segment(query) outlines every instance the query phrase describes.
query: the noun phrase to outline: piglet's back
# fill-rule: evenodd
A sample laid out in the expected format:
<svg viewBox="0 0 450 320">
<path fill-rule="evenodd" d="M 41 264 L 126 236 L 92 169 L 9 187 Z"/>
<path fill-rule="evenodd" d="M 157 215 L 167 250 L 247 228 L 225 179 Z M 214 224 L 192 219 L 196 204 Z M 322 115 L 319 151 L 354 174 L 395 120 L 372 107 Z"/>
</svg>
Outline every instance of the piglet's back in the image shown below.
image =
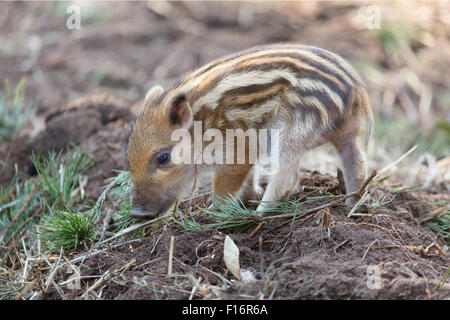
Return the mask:
<svg viewBox="0 0 450 320">
<path fill-rule="evenodd" d="M 208 124 L 217 127 L 226 126 L 235 127 L 234 122 L 245 123 L 245 127 L 260 127 L 267 123 L 281 106 L 312 115 L 317 123 L 326 126 L 352 116 L 364 115 L 367 122 L 371 122 L 370 104 L 362 82 L 355 70 L 341 57 L 326 50 L 309 46 L 290 44 L 275 44 L 252 48 L 212 62 L 184 76 L 171 88 L 160 99 L 170 99 L 179 94 L 186 94 L 196 119 L 209 117 Z"/>
</svg>

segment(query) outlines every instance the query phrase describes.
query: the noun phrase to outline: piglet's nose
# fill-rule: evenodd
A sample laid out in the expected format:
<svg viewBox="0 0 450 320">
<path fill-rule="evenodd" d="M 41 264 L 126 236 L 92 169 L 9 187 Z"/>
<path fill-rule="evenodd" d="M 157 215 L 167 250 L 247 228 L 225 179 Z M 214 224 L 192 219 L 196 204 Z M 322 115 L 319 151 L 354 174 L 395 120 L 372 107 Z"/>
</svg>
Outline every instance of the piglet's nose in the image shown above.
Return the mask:
<svg viewBox="0 0 450 320">
<path fill-rule="evenodd" d="M 138 205 L 134 205 L 131 209 L 130 216 L 134 218 L 141 218 L 148 219 L 155 218 L 156 216 L 156 214 L 152 212 L 143 210 L 142 206 Z"/>
</svg>

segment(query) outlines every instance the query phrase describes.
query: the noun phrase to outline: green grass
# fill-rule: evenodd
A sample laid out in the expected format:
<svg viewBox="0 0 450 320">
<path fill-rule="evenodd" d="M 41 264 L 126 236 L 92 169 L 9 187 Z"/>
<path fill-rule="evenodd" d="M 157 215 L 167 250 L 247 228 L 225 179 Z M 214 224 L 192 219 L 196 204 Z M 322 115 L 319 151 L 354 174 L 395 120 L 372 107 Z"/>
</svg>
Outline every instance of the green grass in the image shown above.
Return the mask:
<svg viewBox="0 0 450 320">
<path fill-rule="evenodd" d="M 24 99 L 26 84 L 26 80 L 23 78 L 15 88 L 11 86 L 8 80 L 5 80 L 4 85 L 4 92 L 0 93 L 0 142 L 11 141 L 15 138 L 22 128 L 36 113 L 36 107 L 25 104 Z"/>
<path fill-rule="evenodd" d="M 81 175 L 94 164 L 93 160 L 83 153 L 76 151 L 73 155 L 71 159 L 61 159 L 61 152 L 57 153 L 51 151 L 46 159 L 42 159 L 40 154 L 32 156 L 32 161 L 43 184 L 43 190 L 46 197 L 46 203 L 50 210 L 57 209 L 70 211 L 72 207 L 76 204 L 78 198 L 74 196 L 75 190 L 79 187 Z"/>
<path fill-rule="evenodd" d="M 428 227 L 435 232 L 436 232 L 442 235 L 444 239 L 447 243 L 450 243 L 450 208 L 446 208 L 448 209 L 435 217 L 429 222 L 425 225 Z M 443 206 L 448 206 L 448 203 L 444 203 Z"/>
<path fill-rule="evenodd" d="M 447 279 L 450 275 L 450 266 L 449 266 L 443 276 L 440 282 L 438 283 L 440 284 L 436 284 L 431 291 L 431 293 L 435 293 L 434 292 L 440 285 L 444 285 L 445 284 Z"/>
<path fill-rule="evenodd" d="M 221 201 L 217 201 L 215 204 L 217 208 L 216 210 L 212 210 L 201 208 L 199 209 L 204 212 L 208 218 L 214 221 L 206 226 L 209 228 L 215 228 L 219 230 L 230 230 L 239 229 L 255 225 L 260 217 L 255 210 L 249 210 L 238 196 L 232 196 L 230 195 Z"/>
<path fill-rule="evenodd" d="M 104 190 L 95 203 L 87 205 L 81 196 L 80 187 L 81 176 L 95 163 L 90 157 L 76 150 L 70 158 L 63 158 L 60 153 L 50 152 L 45 158 L 39 154 L 31 156 L 38 175 L 21 182 L 18 173 L 8 186 L 0 187 L 0 245 L 5 247 L 20 244 L 20 239 L 30 231 L 32 231 L 33 237 L 41 240 L 45 250 L 57 251 L 61 248 L 66 251 L 77 248 L 81 245 L 91 243 L 97 238 L 100 227 L 98 223 L 105 209 L 105 204 L 107 197 L 111 200 L 115 208 L 113 219 L 116 225 L 115 230 L 117 232 L 139 221 L 130 217 L 130 197 L 132 186 L 129 172 L 120 170 L 116 176 L 108 180 Z"/>
<path fill-rule="evenodd" d="M 260 216 L 255 212 L 257 211 L 247 209 L 240 198 L 230 195 L 228 197 L 216 202 L 216 209 L 212 210 L 205 208 L 199 208 L 200 212 L 204 214 L 212 223 L 202 225 L 197 222 L 192 214 L 190 218 L 185 217 L 182 213 L 178 211 L 181 218 L 174 221 L 179 229 L 184 232 L 201 232 L 208 229 L 226 230 L 231 231 L 237 229 L 241 229 L 256 224 Z"/>
<path fill-rule="evenodd" d="M 116 214 L 113 216 L 113 220 L 116 226 L 115 231 L 118 232 L 130 226 L 139 222 L 139 220 L 134 218 L 130 218 L 131 204 L 131 193 L 133 188 L 131 179 L 129 171 L 118 171 L 117 176 L 112 178 L 108 179 L 108 185 L 105 190 L 109 188 L 111 189 L 110 193 L 110 197 L 117 210 Z"/>
<path fill-rule="evenodd" d="M 10 300 L 14 299 L 21 290 L 22 289 L 22 285 L 15 281 L 12 281 L 5 276 L 0 276 L 0 300 Z"/>
<path fill-rule="evenodd" d="M 372 210 L 377 210 L 385 206 L 395 200 L 396 195 L 393 196 L 392 199 L 388 200 L 384 200 L 386 199 L 386 195 L 384 195 L 379 199 L 375 200 L 367 204 L 368 207 Z"/>
<path fill-rule="evenodd" d="M 17 239 L 24 230 L 29 230 L 33 225 L 39 221 L 39 218 L 43 211 L 42 206 L 43 201 L 40 186 L 40 182 L 36 180 L 28 180 L 23 183 L 18 183 L 17 179 L 13 179 L 7 187 L 0 187 L 0 246 L 9 245 L 12 241 Z"/>
<path fill-rule="evenodd" d="M 205 226 L 202 225 L 195 221 L 195 220 L 192 216 L 191 219 L 183 217 L 175 221 L 175 225 L 183 232 L 201 232 L 205 230 Z"/>
<path fill-rule="evenodd" d="M 261 213 L 279 214 L 299 211 L 307 203 L 323 200 L 324 197 L 312 197 L 304 202 L 300 202 L 297 200 L 291 200 L 276 202 L 265 202 L 272 207 L 260 212 L 254 210 L 248 209 L 238 196 L 230 195 L 220 201 L 216 202 L 216 209 L 212 210 L 205 208 L 199 208 L 200 212 L 203 213 L 206 218 L 210 223 L 201 224 L 196 221 L 192 214 L 190 218 L 185 217 L 180 213 L 180 219 L 175 220 L 177 227 L 184 232 L 200 232 L 209 229 L 216 229 L 228 232 L 245 229 L 257 225 L 261 220 Z M 327 199 L 332 197 L 326 196 Z"/>
<path fill-rule="evenodd" d="M 97 217 L 93 208 L 78 213 L 82 208 L 82 198 L 77 191 L 80 187 L 81 176 L 94 162 L 85 154 L 75 151 L 70 159 L 62 159 L 61 154 L 50 152 L 46 158 L 39 156 L 33 156 L 32 161 L 38 173 L 37 177 L 29 178 L 22 182 L 17 173 L 9 185 L 0 188 L 0 245 L 5 247 L 10 246 L 14 247 L 18 245 L 20 239 L 25 236 L 28 231 L 36 230 L 36 225 L 40 224 L 39 232 L 35 234 L 43 241 L 44 247 L 59 250 L 59 246 L 65 249 L 75 248 L 79 242 L 88 241 L 92 239 L 93 222 Z"/>
<path fill-rule="evenodd" d="M 74 249 L 83 244 L 91 244 L 95 239 L 95 229 L 97 221 L 96 216 L 92 210 L 89 210 L 85 212 L 72 212 L 56 211 L 53 216 L 45 216 L 41 221 L 41 226 L 38 235 L 44 244 L 44 249 L 58 251 L 62 248 L 64 250 Z"/>
<path fill-rule="evenodd" d="M 81 196 L 77 189 L 81 188 L 80 183 L 82 174 L 86 172 L 95 162 L 85 154 L 78 151 L 75 151 L 70 159 L 61 159 L 61 153 L 50 152 L 47 158 L 42 159 L 40 155 L 32 155 L 32 161 L 38 173 L 38 177 L 42 184 L 42 193 L 45 199 L 46 214 L 42 217 L 40 228 L 36 235 L 42 240 L 45 248 L 51 250 L 58 250 L 61 248 L 67 250 L 75 248 L 81 243 L 89 243 L 94 240 L 95 232 L 94 228 L 95 223 L 98 219 L 98 207 L 94 206 L 84 211 L 80 211 L 80 207 L 82 202 Z"/>
</svg>

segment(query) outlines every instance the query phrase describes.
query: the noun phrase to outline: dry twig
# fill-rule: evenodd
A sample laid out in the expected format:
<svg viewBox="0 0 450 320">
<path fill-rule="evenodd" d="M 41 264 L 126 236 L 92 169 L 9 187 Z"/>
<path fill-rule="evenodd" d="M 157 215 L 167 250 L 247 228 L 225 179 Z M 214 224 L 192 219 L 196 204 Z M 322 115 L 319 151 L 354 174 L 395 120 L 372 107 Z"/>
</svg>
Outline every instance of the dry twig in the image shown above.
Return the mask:
<svg viewBox="0 0 450 320">
<path fill-rule="evenodd" d="M 171 276 L 172 274 L 173 256 L 174 240 L 174 236 L 171 236 L 170 243 L 169 253 L 168 266 L 168 276 Z"/>
</svg>

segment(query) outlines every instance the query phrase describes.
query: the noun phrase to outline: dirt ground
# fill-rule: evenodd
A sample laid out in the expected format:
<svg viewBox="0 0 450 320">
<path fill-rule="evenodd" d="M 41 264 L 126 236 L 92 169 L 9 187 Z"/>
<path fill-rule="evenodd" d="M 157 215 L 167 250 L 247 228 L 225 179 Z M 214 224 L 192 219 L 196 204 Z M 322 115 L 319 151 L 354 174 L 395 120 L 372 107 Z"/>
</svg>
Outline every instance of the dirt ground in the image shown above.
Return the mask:
<svg viewBox="0 0 450 320">
<path fill-rule="evenodd" d="M 14 176 L 13 163 L 28 175 L 36 174 L 29 158 L 32 152 L 47 151 L 53 148 L 71 150 L 76 145 L 93 156 L 99 162 L 88 171 L 87 198 L 91 201 L 99 196 L 106 179 L 114 175 L 113 170 L 127 170 L 124 149 L 131 122 L 138 114 L 140 100 L 151 86 L 158 83 L 168 87 L 182 73 L 220 56 L 263 43 L 290 41 L 308 43 L 329 49 L 351 59 L 365 59 L 388 70 L 392 62 L 381 46 L 359 28 L 351 18 L 359 8 L 354 4 L 329 5 L 307 3 L 297 4 L 294 11 L 288 4 L 170 3 L 169 7 L 141 2 L 101 3 L 96 15 L 89 15 L 79 31 L 65 28 L 65 3 L 37 2 L 2 2 L 0 6 L 0 38 L 3 43 L 0 56 L 0 78 L 8 77 L 13 84 L 24 76 L 28 78 L 26 98 L 39 106 L 37 117 L 16 140 L 0 145 L 0 156 L 7 164 L 0 168 L 0 184 L 6 184 Z M 142 239 L 127 239 L 133 241 L 117 249 L 112 246 L 103 253 L 85 259 L 79 266 L 82 276 L 97 276 L 122 267 L 134 259 L 133 265 L 109 282 L 102 290 L 102 299 L 188 299 L 198 278 L 203 289 L 196 291 L 194 298 L 222 299 L 450 299 L 450 282 L 444 275 L 450 264 L 445 241 L 422 224 L 423 217 L 436 208 L 436 203 L 450 201 L 449 194 L 432 188 L 418 192 L 393 192 L 381 185 L 373 188 L 373 198 L 391 201 L 380 209 L 361 217 L 347 218 L 344 205 L 333 206 L 326 214 L 330 222 L 326 231 L 320 219 L 326 213 L 322 211 L 307 215 L 292 224 L 287 220 L 267 222 L 253 235 L 254 228 L 229 234 L 239 248 L 241 268 L 249 271 L 256 277 L 252 282 L 239 282 L 227 271 L 223 259 L 224 234 L 216 230 L 197 233 L 183 233 L 171 221 L 158 225 Z M 337 195 L 337 179 L 332 176 L 305 170 L 297 197 Z M 173 275 L 168 278 L 169 244 L 174 236 Z M 60 293 L 51 288 L 42 299 L 61 299 Z M 84 290 L 64 291 L 65 298 L 79 297 Z M 68 274 L 61 272 L 55 278 L 60 282 L 68 278 Z M 421 245 L 424 249 L 436 241 L 437 245 L 421 251 Z M 450 37 L 450 32 L 439 31 L 445 37 Z M 446 89 L 436 84 L 437 93 Z M 73 257 L 86 252 L 71 252 Z M 93 284 L 89 277 L 83 284 Z M 442 54 L 448 54 L 446 46 Z"/>
<path fill-rule="evenodd" d="M 83 274 L 90 275 L 102 274 L 107 270 L 115 270 L 135 259 L 134 267 L 121 275 L 118 280 L 103 289 L 103 298 L 113 299 L 188 299 L 195 281 L 200 278 L 204 289 L 195 296 L 199 298 L 244 299 L 269 298 L 273 292 L 273 299 L 436 299 L 449 298 L 450 290 L 448 283 L 441 283 L 443 273 L 448 266 L 449 259 L 434 248 L 426 254 L 417 253 L 414 248 L 425 247 L 434 242 L 435 234 L 419 225 L 422 209 L 416 205 L 432 205 L 411 195 L 401 195 L 384 208 L 389 213 L 360 218 L 346 218 L 344 207 L 334 207 L 327 213 L 330 221 L 328 236 L 319 223 L 320 214 L 310 214 L 292 224 L 288 221 L 267 223 L 252 237 L 251 232 L 253 228 L 243 232 L 230 234 L 240 251 L 241 269 L 251 271 L 256 280 L 244 283 L 233 280 L 226 289 L 222 287 L 224 283 L 223 278 L 235 279 L 227 270 L 223 260 L 223 246 L 225 235 L 217 231 L 207 231 L 200 233 L 184 233 L 169 223 L 162 232 L 128 245 L 88 259 L 82 266 Z M 318 179 L 333 185 L 337 183 L 335 178 L 312 172 L 304 172 L 303 184 L 314 188 Z M 168 278 L 167 273 L 171 237 L 174 237 L 174 256 L 173 275 Z M 371 285 L 373 270 L 379 272 L 379 283 Z M 384 195 L 393 196 L 388 192 L 381 189 L 376 192 L 378 196 Z M 397 215 L 393 212 L 405 212 Z"/>
</svg>

